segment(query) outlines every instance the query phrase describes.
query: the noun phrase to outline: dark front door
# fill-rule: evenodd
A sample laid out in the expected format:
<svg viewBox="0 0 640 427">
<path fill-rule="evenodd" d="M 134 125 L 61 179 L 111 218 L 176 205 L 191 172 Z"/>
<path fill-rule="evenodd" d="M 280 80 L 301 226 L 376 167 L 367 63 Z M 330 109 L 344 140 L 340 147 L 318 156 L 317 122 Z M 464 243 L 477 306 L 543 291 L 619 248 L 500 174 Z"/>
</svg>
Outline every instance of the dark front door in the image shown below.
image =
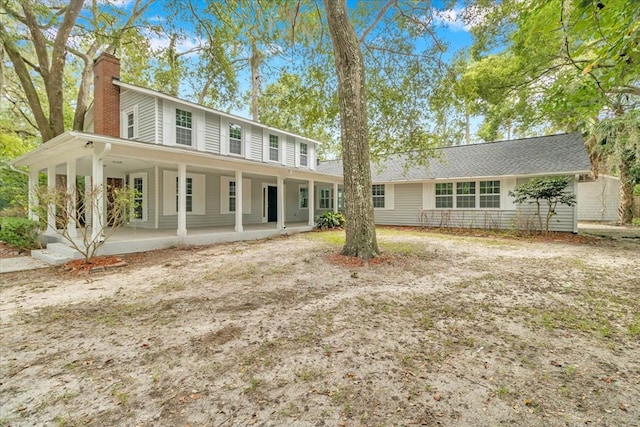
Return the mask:
<svg viewBox="0 0 640 427">
<path fill-rule="evenodd" d="M 277 187 L 273 186 L 268 186 L 268 222 L 273 222 L 277 221 Z"/>
</svg>

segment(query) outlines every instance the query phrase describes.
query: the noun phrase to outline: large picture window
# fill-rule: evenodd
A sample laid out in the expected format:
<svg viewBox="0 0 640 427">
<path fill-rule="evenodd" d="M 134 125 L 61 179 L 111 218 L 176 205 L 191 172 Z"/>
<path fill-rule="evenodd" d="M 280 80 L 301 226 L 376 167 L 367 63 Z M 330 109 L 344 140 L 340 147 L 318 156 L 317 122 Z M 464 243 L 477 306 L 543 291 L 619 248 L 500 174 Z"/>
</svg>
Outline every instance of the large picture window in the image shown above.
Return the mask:
<svg viewBox="0 0 640 427">
<path fill-rule="evenodd" d="M 242 153 L 242 127 L 236 124 L 230 123 L 229 126 L 229 153 L 241 155 Z"/>
<path fill-rule="evenodd" d="M 176 144 L 190 146 L 192 145 L 192 114 L 191 112 L 179 109 L 176 109 Z"/>
<path fill-rule="evenodd" d="M 480 181 L 479 186 L 480 201 L 479 202 L 480 208 L 500 208 L 500 181 Z"/>
</svg>

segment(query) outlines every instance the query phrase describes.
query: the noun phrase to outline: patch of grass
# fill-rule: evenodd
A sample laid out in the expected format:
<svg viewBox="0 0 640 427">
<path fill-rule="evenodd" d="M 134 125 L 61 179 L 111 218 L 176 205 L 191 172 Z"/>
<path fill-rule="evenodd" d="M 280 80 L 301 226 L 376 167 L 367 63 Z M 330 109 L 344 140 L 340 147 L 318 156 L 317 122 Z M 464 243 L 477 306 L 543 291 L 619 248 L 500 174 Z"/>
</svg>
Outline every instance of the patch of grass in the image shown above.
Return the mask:
<svg viewBox="0 0 640 427">
<path fill-rule="evenodd" d="M 396 255 L 405 256 L 418 256 L 425 251 L 425 247 L 423 244 L 411 242 L 395 242 L 388 241 L 380 243 L 380 248 L 382 252 L 389 253 Z"/>
<path fill-rule="evenodd" d="M 337 246 L 342 246 L 345 242 L 345 232 L 342 230 L 333 230 L 331 231 L 326 231 L 309 233 L 305 233 L 304 236 L 307 240 L 318 241 Z"/>
<path fill-rule="evenodd" d="M 628 334 L 632 337 L 640 337 L 640 314 L 636 314 L 633 321 L 628 325 Z"/>
<path fill-rule="evenodd" d="M 497 387 L 499 388 L 495 390 L 495 394 L 500 398 L 504 398 L 505 397 L 511 393 L 510 389 L 506 386 L 502 385 L 504 386 Z"/>
<path fill-rule="evenodd" d="M 257 378 L 253 377 L 252 377 L 250 381 L 249 386 L 244 389 L 244 392 L 247 393 L 251 393 L 255 391 L 261 383 L 261 380 Z"/>
<path fill-rule="evenodd" d="M 311 365 L 305 367 L 294 372 L 294 375 L 301 380 L 305 382 L 310 382 L 315 381 L 323 377 L 324 373 L 317 368 Z"/>
</svg>

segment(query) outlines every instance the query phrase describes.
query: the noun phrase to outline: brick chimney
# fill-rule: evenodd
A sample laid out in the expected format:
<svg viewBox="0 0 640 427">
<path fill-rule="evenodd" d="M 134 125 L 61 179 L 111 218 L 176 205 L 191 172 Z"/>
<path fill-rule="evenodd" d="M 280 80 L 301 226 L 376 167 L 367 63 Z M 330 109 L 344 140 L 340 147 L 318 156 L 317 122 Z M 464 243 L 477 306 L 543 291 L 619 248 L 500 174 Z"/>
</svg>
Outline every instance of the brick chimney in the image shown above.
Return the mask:
<svg viewBox="0 0 640 427">
<path fill-rule="evenodd" d="M 113 79 L 119 79 L 120 69 L 120 60 L 116 57 L 107 53 L 102 53 L 94 62 L 94 133 L 104 135 L 116 137 L 120 137 L 120 94 L 119 87 L 112 83 Z"/>
</svg>

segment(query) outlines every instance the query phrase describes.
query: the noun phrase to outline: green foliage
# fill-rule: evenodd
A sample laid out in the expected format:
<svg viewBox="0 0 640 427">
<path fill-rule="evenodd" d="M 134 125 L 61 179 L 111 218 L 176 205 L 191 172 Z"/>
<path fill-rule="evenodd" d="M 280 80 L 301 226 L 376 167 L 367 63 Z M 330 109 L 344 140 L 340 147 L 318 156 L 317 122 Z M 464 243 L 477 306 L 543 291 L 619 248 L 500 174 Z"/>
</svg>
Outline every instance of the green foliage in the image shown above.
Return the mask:
<svg viewBox="0 0 640 427">
<path fill-rule="evenodd" d="M 343 227 L 346 221 L 344 215 L 340 212 L 327 211 L 320 216 L 316 218 L 316 227 L 323 230 Z"/>
<path fill-rule="evenodd" d="M 15 158 L 25 153 L 34 147 L 33 143 L 26 139 L 21 138 L 12 130 L 7 127 L 12 125 L 3 121 L 0 126 L 0 210 L 4 216 L 26 216 L 28 205 L 28 178 L 26 175 L 13 170 L 9 166 L 9 162 Z"/>
<path fill-rule="evenodd" d="M 545 201 L 547 205 L 546 223 L 544 229 L 545 233 L 549 233 L 549 223 L 552 216 L 556 215 L 556 207 L 558 204 L 572 206 L 576 204 L 576 198 L 575 194 L 566 192 L 570 182 L 567 177 L 546 177 L 542 178 L 533 178 L 527 182 L 516 187 L 513 191 L 509 191 L 509 195 L 514 198 L 515 203 L 522 204 L 526 202 L 537 204 L 537 211 L 536 216 L 538 216 L 540 228 L 542 231 L 541 201 Z"/>
<path fill-rule="evenodd" d="M 38 222 L 23 218 L 15 218 L 5 217 L 0 219 L 0 241 L 3 241 L 7 243 L 11 246 L 23 250 L 32 249 L 38 247 L 38 242 L 37 238 L 41 231 L 41 226 Z"/>
</svg>

